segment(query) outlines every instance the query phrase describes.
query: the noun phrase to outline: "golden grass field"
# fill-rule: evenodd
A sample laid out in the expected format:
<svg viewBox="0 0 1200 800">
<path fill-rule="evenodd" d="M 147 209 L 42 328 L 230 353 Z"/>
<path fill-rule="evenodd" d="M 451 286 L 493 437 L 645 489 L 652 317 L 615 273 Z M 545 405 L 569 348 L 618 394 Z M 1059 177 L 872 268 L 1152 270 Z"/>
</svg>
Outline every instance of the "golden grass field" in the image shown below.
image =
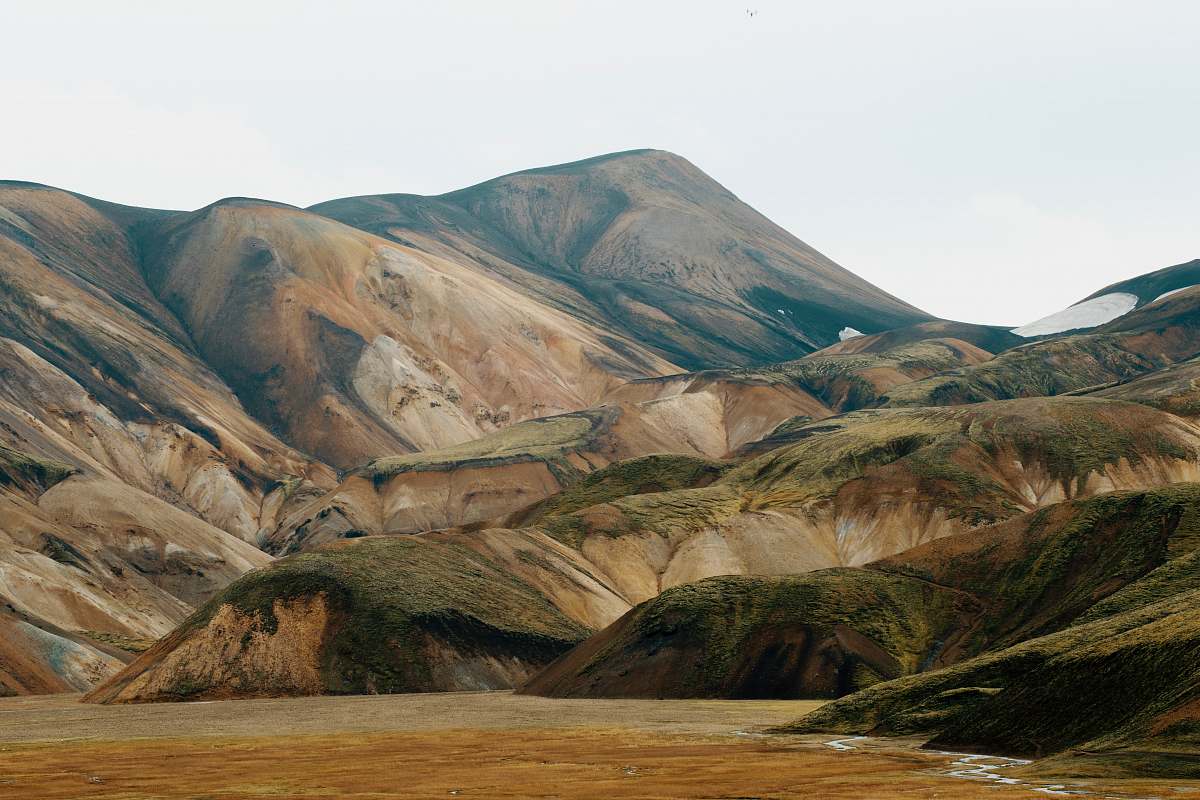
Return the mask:
<svg viewBox="0 0 1200 800">
<path fill-rule="evenodd" d="M 752 729 L 795 718 L 819 704 L 807 701 L 681 701 L 551 700 L 499 692 L 235 701 L 110 707 L 79 704 L 75 695 L 0 699 L 0 798 L 185 798 L 215 800 L 250 798 L 831 798 L 1047 798 L 1037 782 L 1016 787 L 949 776 L 951 757 L 916 750 L 913 743 L 856 742 L 857 750 L 836 750 L 824 744 L 830 737 L 755 737 Z M 1200 788 L 1140 782 L 1085 787 L 1098 796 L 1200 798 Z"/>
</svg>

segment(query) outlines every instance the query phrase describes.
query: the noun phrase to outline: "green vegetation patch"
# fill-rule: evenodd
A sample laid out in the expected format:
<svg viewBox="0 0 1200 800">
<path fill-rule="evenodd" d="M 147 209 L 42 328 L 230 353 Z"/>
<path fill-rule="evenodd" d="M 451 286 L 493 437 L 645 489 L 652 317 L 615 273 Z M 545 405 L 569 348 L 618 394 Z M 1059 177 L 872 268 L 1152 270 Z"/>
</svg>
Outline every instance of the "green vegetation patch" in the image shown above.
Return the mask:
<svg viewBox="0 0 1200 800">
<path fill-rule="evenodd" d="M 52 459 L 34 456 L 0 444 L 0 485 L 17 486 L 26 489 L 33 489 L 40 494 L 74 474 L 78 473 L 79 469 L 70 464 Z"/>
<path fill-rule="evenodd" d="M 994 549 L 961 552 L 959 561 L 936 562 L 930 555 L 939 543 L 925 547 L 912 566 L 932 580 L 966 571 L 958 585 L 978 589 L 988 608 L 985 624 L 1002 633 L 1022 627 L 1003 623 L 1010 616 L 1039 622 L 1010 639 L 1033 636 L 945 668 L 876 684 L 825 706 L 781 730 L 933 736 L 930 746 L 1040 758 L 1072 749 L 1084 753 L 1084 770 L 1092 774 L 1153 774 L 1197 777 L 1200 769 L 1194 754 L 1200 746 L 1200 555 L 1197 533 L 1200 486 L 1187 484 L 1142 493 L 1120 492 L 1031 514 L 1019 547 L 1003 536 Z M 1050 763 L 1060 768 L 1075 761 L 1065 755 Z M 992 557 L 1002 549 L 1014 553 L 1005 560 Z"/>
<path fill-rule="evenodd" d="M 239 579 L 190 618 L 182 627 L 193 630 L 206 625 L 223 605 L 258 619 L 260 629 L 272 634 L 276 629 L 275 604 L 324 596 L 333 618 L 320 654 L 326 690 L 335 693 L 419 691 L 431 687 L 430 642 L 470 653 L 520 658 L 544 664 L 586 636 L 589 630 L 566 618 L 544 595 L 478 554 L 462 546 L 406 536 L 355 539 L 309 553 L 289 557 Z"/>
<path fill-rule="evenodd" d="M 892 407 L 913 407 L 959 405 L 1006 399 L 1059 395 L 1116 380 L 1127 380 L 1167 365 L 1170 360 L 1144 355 L 1131 349 L 1128 334 L 1085 334 L 1035 342 L 1009 350 L 982 364 L 951 369 L 934 376 L 892 388 L 881 402 Z"/>
<path fill-rule="evenodd" d="M 515 527 L 534 524 L 546 518 L 567 514 L 596 505 L 629 496 L 656 493 L 700 486 L 713 482 L 734 466 L 730 463 L 686 455 L 656 454 L 616 462 L 589 474 L 562 491 L 514 515 L 508 522 Z"/>
<path fill-rule="evenodd" d="M 969 652 L 1000 648 L 1095 617 L 1097 607 L 1108 604 L 1111 612 L 1133 608 L 1138 597 L 1144 605 L 1163 596 L 1148 586 L 1134 590 L 1179 555 L 1200 550 L 1200 485 L 1182 484 L 1144 492 L 1117 492 L 1049 507 L 1004 526 L 933 543 L 872 565 L 876 569 L 913 576 L 970 593 L 985 602 L 987 609 L 966 646 Z M 1200 586 L 1200 577 L 1190 583 L 1177 567 L 1160 576 L 1175 585 Z M 1109 595 L 1120 595 L 1133 591 L 1119 602 Z"/>
<path fill-rule="evenodd" d="M 600 408 L 571 414 L 529 420 L 500 430 L 481 438 L 443 449 L 377 459 L 352 472 L 382 481 L 404 472 L 444 470 L 462 466 L 499 464 L 517 461 L 543 461 L 558 469 L 568 470 L 573 480 L 577 471 L 566 462 L 565 457 L 571 451 L 585 448 L 611 420 L 613 409 Z"/>
<path fill-rule="evenodd" d="M 710 485 L 614 498 L 598 493 L 597 504 L 575 510 L 575 503 L 564 502 L 569 512 L 538 522 L 553 537 L 575 548 L 589 534 L 616 536 L 648 532 L 660 534 L 716 526 L 740 513 L 774 508 L 811 509 L 834 500 L 852 481 L 868 481 L 865 492 L 905 492 L 974 527 L 1014 517 L 1029 508 L 1030 501 L 1021 491 L 1019 473 L 1011 486 L 999 479 L 1017 461 L 1017 470 L 1041 468 L 1070 495 L 1082 489 L 1090 474 L 1122 462 L 1135 465 L 1148 458 L 1197 459 L 1197 434 L 1172 416 L 1135 404 L 1089 398 L 1032 398 L 956 407 L 864 410 L 816 422 L 790 424 L 790 443 L 736 465 Z"/>
<path fill-rule="evenodd" d="M 639 606 L 597 638 L 605 643 L 564 674 L 556 675 L 534 692 L 565 696 L 752 697 L 835 697 L 882 680 L 914 672 L 973 611 L 973 602 L 968 596 L 908 577 L 856 569 L 832 569 L 801 575 L 773 578 L 725 576 L 674 587 Z"/>
<path fill-rule="evenodd" d="M 148 638 L 131 636 L 109 632 L 93 631 L 80 631 L 83 635 L 92 640 L 110 645 L 126 652 L 134 654 L 139 654 L 151 648 L 159 640 Z"/>
</svg>

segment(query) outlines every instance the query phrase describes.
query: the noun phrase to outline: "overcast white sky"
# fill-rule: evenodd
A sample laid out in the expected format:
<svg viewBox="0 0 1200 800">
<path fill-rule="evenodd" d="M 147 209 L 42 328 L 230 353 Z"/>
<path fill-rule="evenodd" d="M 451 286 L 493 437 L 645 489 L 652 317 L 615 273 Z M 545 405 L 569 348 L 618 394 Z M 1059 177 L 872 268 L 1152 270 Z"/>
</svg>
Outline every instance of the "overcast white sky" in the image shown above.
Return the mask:
<svg viewBox="0 0 1200 800">
<path fill-rule="evenodd" d="M 304 205 L 340 196 L 380 192 L 438 193 L 518 169 L 637 147 L 667 148 L 688 158 L 755 207 L 843 265 L 931 313 L 969 321 L 1019 324 L 1052 312 L 1118 279 L 1200 256 L 1200 3 L 930 0 L 855 2 L 751 0 L 698 2 L 213 2 L 51 2 L 5 4 L 0 62 L 0 177 L 38 181 L 128 204 L 193 209 L 225 195 L 250 195 Z"/>
</svg>

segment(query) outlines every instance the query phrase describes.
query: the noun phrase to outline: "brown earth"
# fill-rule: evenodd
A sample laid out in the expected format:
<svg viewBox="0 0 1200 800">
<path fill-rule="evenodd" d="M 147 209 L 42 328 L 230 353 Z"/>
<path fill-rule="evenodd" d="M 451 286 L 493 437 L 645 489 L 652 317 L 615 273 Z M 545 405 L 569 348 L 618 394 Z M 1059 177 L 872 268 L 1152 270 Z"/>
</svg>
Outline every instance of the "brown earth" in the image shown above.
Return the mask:
<svg viewBox="0 0 1200 800">
<path fill-rule="evenodd" d="M 853 751 L 826 747 L 827 736 L 747 736 L 756 726 L 778 723 L 819 704 L 800 701 L 555 701 L 496 693 L 451 694 L 243 701 L 123 707 L 80 706 L 71 695 L 0 700 L 0 797 L 77 798 L 270 798 L 499 797 L 617 798 L 744 797 L 780 798 L 997 797 L 1032 798 L 1047 796 L 1032 789 L 1049 783 L 1041 779 L 1019 787 L 948 776 L 956 757 L 914 750 L 916 742 L 855 742 Z M 1200 797 L 1197 787 L 1149 781 L 1072 781 L 1070 787 L 1122 796 Z"/>
</svg>

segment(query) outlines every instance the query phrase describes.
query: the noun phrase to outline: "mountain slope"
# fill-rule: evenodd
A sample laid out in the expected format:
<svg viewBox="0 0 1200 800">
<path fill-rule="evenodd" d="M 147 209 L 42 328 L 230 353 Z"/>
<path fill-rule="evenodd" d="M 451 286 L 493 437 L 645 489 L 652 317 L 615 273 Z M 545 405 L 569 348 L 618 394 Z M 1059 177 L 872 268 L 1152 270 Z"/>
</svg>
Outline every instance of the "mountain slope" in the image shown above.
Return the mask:
<svg viewBox="0 0 1200 800">
<path fill-rule="evenodd" d="M 509 528 L 481 524 L 412 536 L 366 537 L 318 547 L 313 563 L 287 558 L 281 564 L 320 563 L 335 571 L 354 571 L 378 548 L 396 548 L 362 587 L 374 604 L 396 604 L 395 591 L 423 561 L 392 542 L 431 543 L 469 551 L 531 591 L 525 607 L 549 609 L 581 626 L 580 636 L 611 624 L 634 605 L 679 586 L 719 575 L 793 575 L 835 566 L 856 566 L 956 533 L 973 534 L 980 526 L 1069 498 L 1089 497 L 1121 488 L 1151 486 L 1199 477 L 1200 432 L 1178 417 L 1140 405 L 1084 398 L 1016 400 L 949 409 L 910 409 L 860 412 L 795 428 L 792 443 L 734 466 L 670 457 L 618 462 L 578 481 L 560 495 L 496 522 Z M 794 653 L 787 663 L 806 675 L 824 661 L 796 654 L 811 645 L 848 668 L 830 686 L 851 687 L 910 671 L 944 650 L 946 659 L 978 644 L 966 629 L 958 631 L 959 646 L 947 645 L 962 604 L 926 590 L 931 581 L 924 577 L 879 570 L 864 583 L 854 574 L 863 620 L 882 607 L 894 609 L 895 626 L 912 628 L 892 645 L 868 646 L 851 633 L 839 634 L 837 618 L 744 648 L 735 641 L 772 619 L 774 598 L 801 611 L 816 590 L 822 605 L 850 590 L 823 591 L 820 577 L 759 582 L 740 594 L 720 588 L 707 608 L 732 608 L 747 625 L 711 629 L 728 638 L 720 652 Z M 154 657 L 140 662 L 136 687 L 128 670 L 115 680 L 125 701 L 164 698 L 163 686 L 200 684 L 213 693 L 239 695 L 300 690 L 240 670 L 235 678 L 221 666 L 178 654 L 201 640 L 240 659 L 253 657 L 241 636 L 261 624 L 243 615 L 235 625 L 217 612 L 223 604 L 239 607 L 235 589 L 211 602 L 202 625 L 156 649 Z M 306 620 L 321 590 L 301 581 L 294 591 L 251 575 L 241 585 L 263 587 L 255 603 L 302 602 Z M 715 681 L 707 691 L 764 691 L 774 683 L 748 678 L 749 683 Z M 446 613 L 476 615 L 474 593 L 454 594 Z M 444 592 L 456 593 L 463 574 L 456 568 L 431 574 Z M 673 662 L 656 680 L 692 673 L 687 664 Z M 492 688 L 512 687 L 515 673 L 488 678 Z M 302 691 L 337 691 L 337 683 L 323 678 Z M 945 619 L 921 622 L 922 608 L 945 610 Z M 393 683 L 391 690 L 427 690 L 433 683 Z M 490 633 L 474 642 L 487 653 Z"/>
<path fill-rule="evenodd" d="M 559 697 L 839 697 L 883 681 L 952 665 L 987 651 L 997 651 L 1067 628 L 1076 622 L 1161 598 L 1139 587 L 1179 560 L 1200 553 L 1200 485 L 1185 484 L 1143 492 L 1120 492 L 1059 504 L 1005 523 L 932 542 L 858 569 L 835 569 L 778 578 L 727 576 L 676 587 L 642 604 L 535 676 L 521 691 Z M 869 702 L 848 698 L 844 708 L 875 714 Z"/>
<path fill-rule="evenodd" d="M 672 371 L 669 363 L 528 298 L 478 271 L 381 239 L 298 209 L 255 201 L 229 200 L 167 223 L 156 232 L 147 267 L 151 285 L 188 328 L 207 361 L 234 387 L 253 413 L 303 449 L 338 467 L 351 467 L 376 456 L 440 447 L 473 439 L 508 422 L 585 408 L 625 379 Z"/>
<path fill-rule="evenodd" d="M 1067 308 L 1013 330 L 1014 334 L 1024 337 L 1050 336 L 1089 330 L 1119 319 L 1137 308 L 1141 308 L 1163 298 L 1200 284 L 1200 259 L 1144 274 L 1112 284 Z"/>
<path fill-rule="evenodd" d="M 378 459 L 349 471 L 335 489 L 304 503 L 295 503 L 264 542 L 270 552 L 294 552 L 333 538 L 383 533 L 406 533 L 479 523 L 511 513 L 567 487 L 592 470 L 617 461 L 660 452 L 722 459 L 769 434 L 788 418 L 823 419 L 838 411 L 872 403 L 891 386 L 959 364 L 986 360 L 987 353 L 957 340 L 930 340 L 879 353 L 806 357 L 797 361 L 745 370 L 714 370 L 630 381 L 607 395 L 603 406 L 576 413 L 525 421 L 458 446 L 398 457 Z"/>
<path fill-rule="evenodd" d="M 517 173 L 440 196 L 388 195 L 349 198 L 318 204 L 312 210 L 363 229 L 437 253 L 465 257 L 550 302 L 611 330 L 621 330 L 687 369 L 789 360 L 834 342 L 844 326 L 872 332 L 929 319 L 926 315 L 854 276 L 754 211 L 686 160 L 664 151 L 638 150 Z"/>
<path fill-rule="evenodd" d="M 962 367 L 898 387 L 887 393 L 886 405 L 907 407 L 963 404 L 990 400 L 1074 393 L 1130 380 L 1195 356 L 1200 349 L 1200 291 L 1188 290 L 1163 298 L 1086 333 L 1042 340 L 1008 350 L 981 364 Z"/>
</svg>

